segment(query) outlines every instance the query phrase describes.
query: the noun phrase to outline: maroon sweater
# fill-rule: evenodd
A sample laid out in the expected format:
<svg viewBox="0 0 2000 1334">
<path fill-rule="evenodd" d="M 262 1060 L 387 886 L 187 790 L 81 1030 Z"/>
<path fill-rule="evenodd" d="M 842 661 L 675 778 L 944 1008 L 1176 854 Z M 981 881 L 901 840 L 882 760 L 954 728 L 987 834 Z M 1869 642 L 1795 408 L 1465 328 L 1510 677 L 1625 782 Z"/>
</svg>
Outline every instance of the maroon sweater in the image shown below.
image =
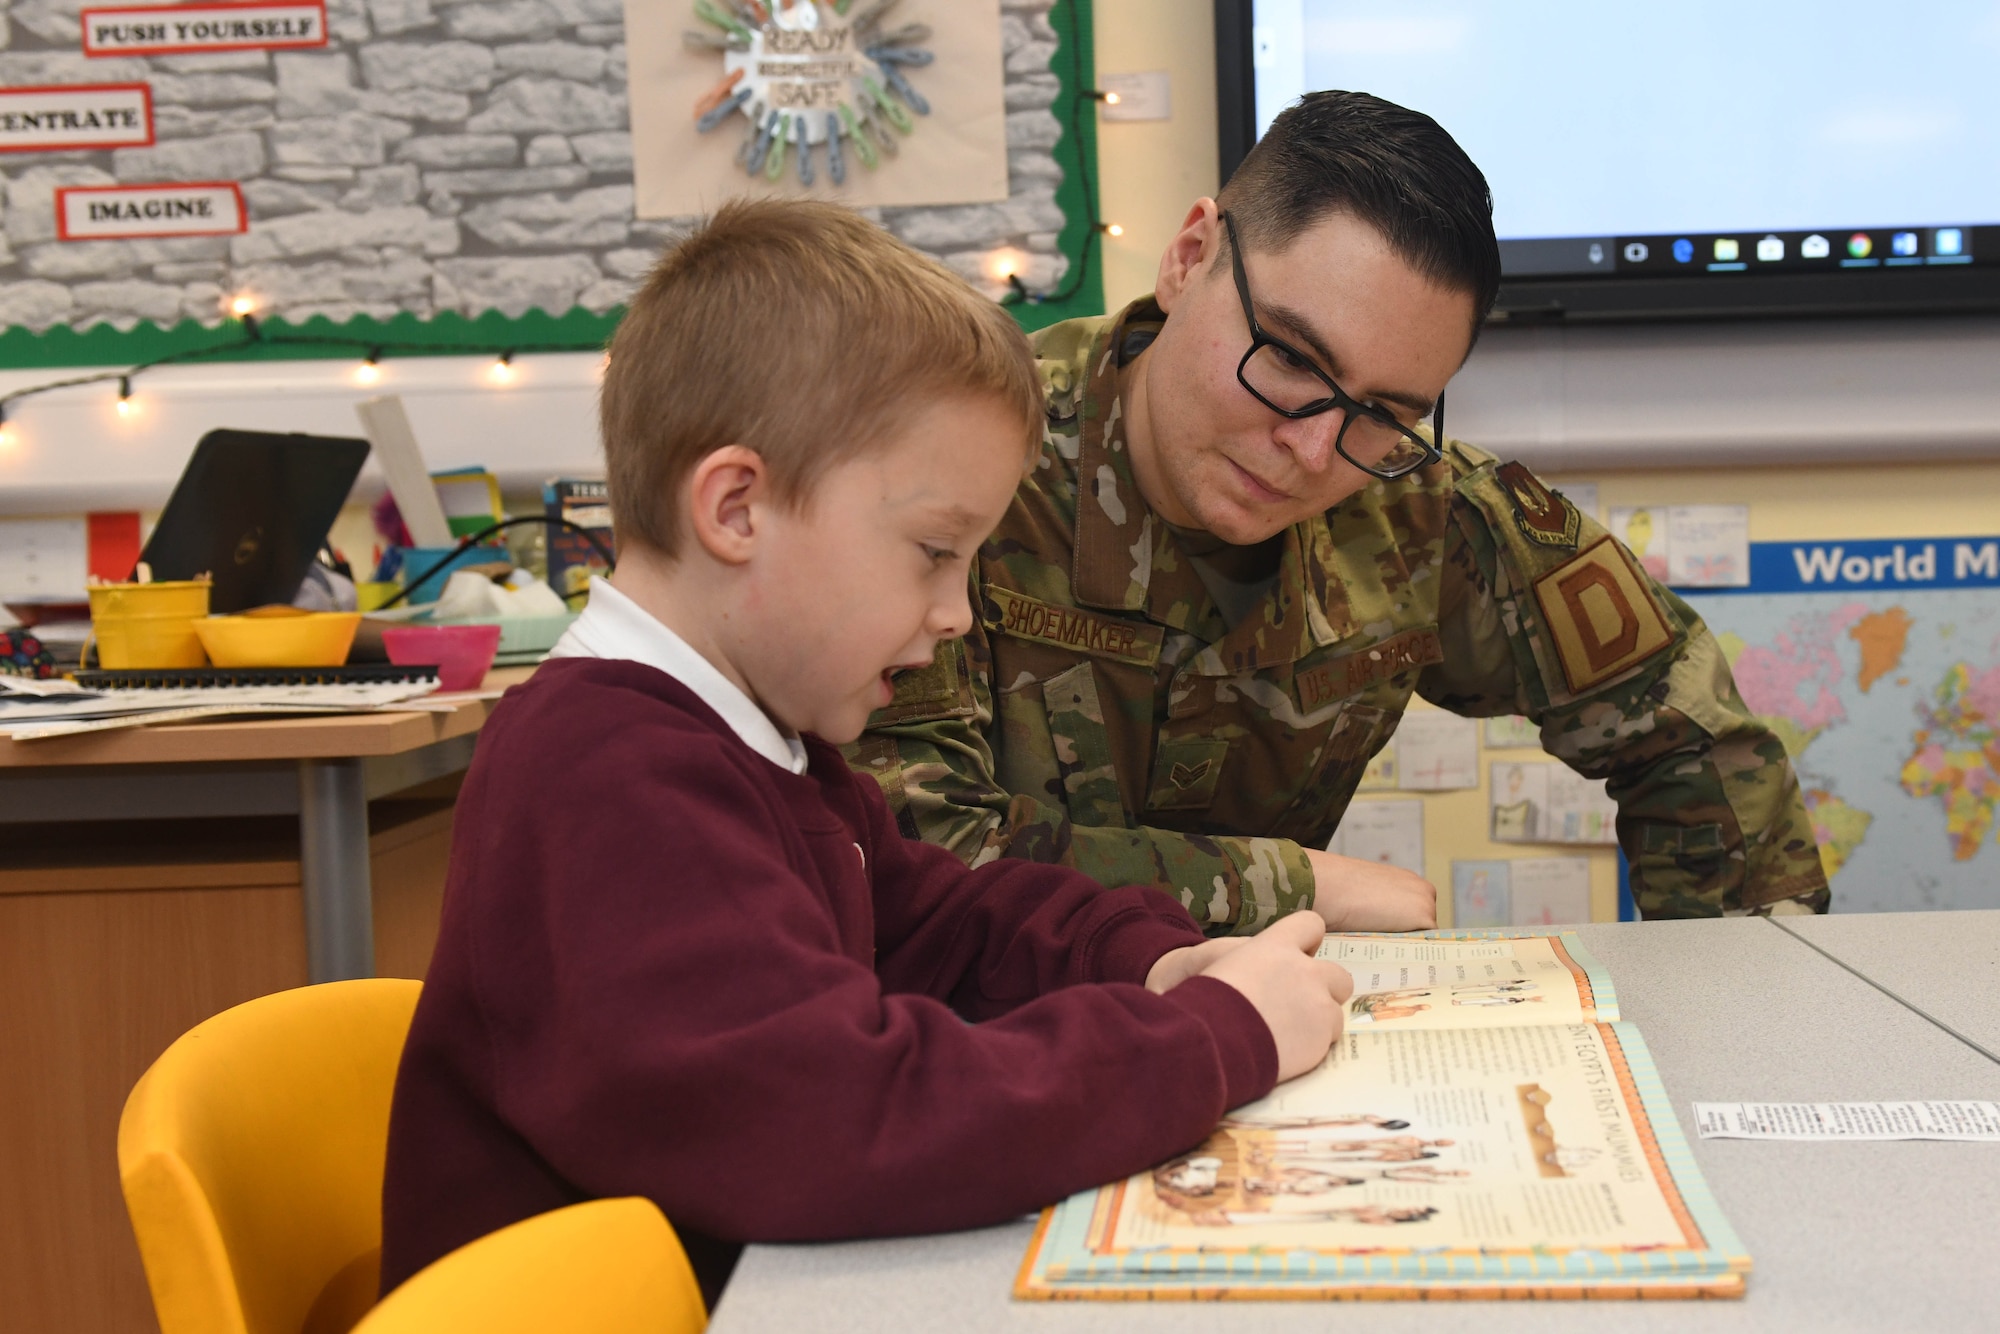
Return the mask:
<svg viewBox="0 0 2000 1334">
<path fill-rule="evenodd" d="M 1264 1094 L 1276 1080 L 1276 1051 L 1266 1025 L 1238 991 L 1196 977 L 1161 997 L 1141 985 L 1158 956 L 1202 937 L 1170 898 L 1146 889 L 1107 890 L 1069 870 L 1005 858 L 970 872 L 949 852 L 901 837 L 875 782 L 852 773 L 834 748 L 809 739 L 809 771 L 795 776 L 755 753 L 681 683 L 641 663 L 568 658 L 548 663 L 498 705 L 461 794 L 441 930 L 395 1086 L 384 1194 L 383 1291 L 476 1236 L 581 1199 L 634 1194 L 652 1198 L 684 1234 L 712 1292 L 717 1266 L 709 1244 L 893 1235 L 992 1224 L 1155 1163 L 1200 1141 L 1227 1108 Z"/>
</svg>

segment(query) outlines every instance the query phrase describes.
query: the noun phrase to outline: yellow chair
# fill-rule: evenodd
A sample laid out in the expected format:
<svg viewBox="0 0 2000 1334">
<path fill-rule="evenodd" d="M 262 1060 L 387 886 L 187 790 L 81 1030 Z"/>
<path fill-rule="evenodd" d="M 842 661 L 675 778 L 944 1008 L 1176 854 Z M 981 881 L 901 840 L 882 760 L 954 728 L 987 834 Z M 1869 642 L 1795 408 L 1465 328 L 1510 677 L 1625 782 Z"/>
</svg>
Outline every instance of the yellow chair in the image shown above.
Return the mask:
<svg viewBox="0 0 2000 1334">
<path fill-rule="evenodd" d="M 119 1173 L 163 1334 L 344 1334 L 373 1304 L 378 1285 L 382 1187 L 390 1105 L 396 1070 L 421 985 L 413 980 L 371 979 L 319 985 L 267 995 L 217 1015 L 184 1034 L 147 1071 L 126 1101 L 118 1136 Z"/>
<path fill-rule="evenodd" d="M 707 1319 L 695 1277 L 672 1228 L 651 1201 L 634 1197 L 593 1201 L 542 1214 L 465 1245 L 411 1277 L 356 1326 L 352 1334 L 542 1334 L 557 1330 L 588 1334 L 699 1334 Z"/>
</svg>

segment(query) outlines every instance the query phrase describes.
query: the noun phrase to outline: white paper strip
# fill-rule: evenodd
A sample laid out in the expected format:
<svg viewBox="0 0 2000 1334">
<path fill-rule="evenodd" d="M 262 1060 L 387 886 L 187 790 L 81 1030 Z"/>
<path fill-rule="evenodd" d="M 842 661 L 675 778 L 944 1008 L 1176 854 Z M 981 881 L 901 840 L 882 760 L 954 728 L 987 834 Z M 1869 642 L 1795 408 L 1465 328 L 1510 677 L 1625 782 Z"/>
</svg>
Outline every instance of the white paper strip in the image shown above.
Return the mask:
<svg viewBox="0 0 2000 1334">
<path fill-rule="evenodd" d="M 1693 1108 L 1700 1137 L 1801 1141 L 1840 1140 L 1853 1141 L 1940 1140 L 1974 1142 L 2000 1142 L 2000 1104 L 1992 1101 L 1901 1101 L 1891 1102 L 1799 1103 L 1694 1103 Z"/>
</svg>

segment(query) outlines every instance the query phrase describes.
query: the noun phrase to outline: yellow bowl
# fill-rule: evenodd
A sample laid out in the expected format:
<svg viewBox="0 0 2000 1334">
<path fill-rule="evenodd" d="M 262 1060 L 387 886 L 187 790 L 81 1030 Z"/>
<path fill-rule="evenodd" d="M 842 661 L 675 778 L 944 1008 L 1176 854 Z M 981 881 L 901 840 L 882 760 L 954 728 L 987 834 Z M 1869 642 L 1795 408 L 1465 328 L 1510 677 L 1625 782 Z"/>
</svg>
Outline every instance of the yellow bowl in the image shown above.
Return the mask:
<svg viewBox="0 0 2000 1334">
<path fill-rule="evenodd" d="M 292 615 L 252 614 L 208 617 L 193 623 L 211 662 L 218 667 L 328 667 L 344 665 L 361 617 L 358 612 L 302 612 Z"/>
</svg>

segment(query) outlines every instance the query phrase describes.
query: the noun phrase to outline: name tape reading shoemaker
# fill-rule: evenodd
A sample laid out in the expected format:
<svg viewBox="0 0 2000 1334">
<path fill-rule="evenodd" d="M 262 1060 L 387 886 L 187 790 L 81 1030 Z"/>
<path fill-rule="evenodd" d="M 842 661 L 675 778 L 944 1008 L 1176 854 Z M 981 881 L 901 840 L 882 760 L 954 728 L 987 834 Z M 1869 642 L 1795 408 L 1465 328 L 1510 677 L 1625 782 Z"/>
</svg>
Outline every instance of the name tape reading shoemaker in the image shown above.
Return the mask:
<svg viewBox="0 0 2000 1334">
<path fill-rule="evenodd" d="M 1165 634 L 1157 627 L 1129 622 L 1076 609 L 1051 605 L 1004 589 L 989 587 L 983 593 L 990 606 L 985 618 L 991 630 L 1097 656 L 1149 667 L 1157 662 Z"/>
<path fill-rule="evenodd" d="M 131 237 L 159 237 L 238 234 L 247 230 L 247 212 L 239 187 L 230 181 L 191 184 L 62 188 L 56 191 L 56 214 L 59 238 L 65 241 Z"/>
<path fill-rule="evenodd" d="M 151 97 L 148 84 L 122 84 L 0 88 L 0 152 L 34 152 L 152 145 L 154 135 Z"/>
<path fill-rule="evenodd" d="M 262 3 L 89 8 L 81 12 L 83 54 L 95 57 L 321 47 L 328 43 L 325 3 L 309 0 L 304 3 Z"/>
</svg>

